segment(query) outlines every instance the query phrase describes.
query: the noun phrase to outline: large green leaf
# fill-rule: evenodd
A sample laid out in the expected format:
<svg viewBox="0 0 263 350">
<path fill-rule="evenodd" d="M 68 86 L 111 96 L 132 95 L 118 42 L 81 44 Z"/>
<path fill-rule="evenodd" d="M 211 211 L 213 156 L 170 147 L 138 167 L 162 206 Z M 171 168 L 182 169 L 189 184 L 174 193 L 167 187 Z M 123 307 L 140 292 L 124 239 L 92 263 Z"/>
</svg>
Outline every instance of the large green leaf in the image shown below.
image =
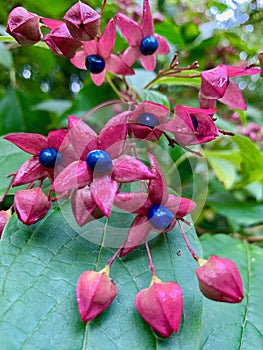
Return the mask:
<svg viewBox="0 0 263 350">
<path fill-rule="evenodd" d="M 212 254 L 232 259 L 238 266 L 242 276 L 245 296 L 244 300 L 239 304 L 217 303 L 204 298 L 204 304 L 202 324 L 202 339 L 200 349 L 204 350 L 227 349 L 237 349 L 242 350 L 263 349 L 263 324 L 262 320 L 263 308 L 262 297 L 263 277 L 262 273 L 263 257 L 263 252 L 261 248 L 234 239 L 226 235 L 218 235 L 214 236 L 204 235 L 201 240 L 206 259 Z"/>
<path fill-rule="evenodd" d="M 164 281 L 174 280 L 180 284 L 184 293 L 184 313 L 179 333 L 168 339 L 162 339 L 154 335 L 148 326 L 137 313 L 134 306 L 134 299 L 138 291 L 149 286 L 151 280 L 145 248 L 138 249 L 123 259 L 117 259 L 112 266 L 111 274 L 118 286 L 118 295 L 108 310 L 87 325 L 80 321 L 75 298 L 75 285 L 80 274 L 87 269 L 100 270 L 114 252 L 116 248 L 106 247 L 105 243 L 122 236 L 133 217 L 127 214 L 116 213 L 106 226 L 100 221 L 91 222 L 78 234 L 73 225 L 69 225 L 62 215 L 60 209 L 56 209 L 40 223 L 30 227 L 23 226 L 14 216 L 4 231 L 0 247 L 1 255 L 0 280 L 2 293 L 0 298 L 0 335 L 2 348 L 6 350 L 27 349 L 54 349 L 58 350 L 87 349 L 97 350 L 134 349 L 144 350 L 153 349 L 171 349 L 199 350 L 202 303 L 194 271 L 196 264 L 187 250 L 178 228 L 167 234 L 161 235 L 150 242 L 151 249 L 157 275 Z M 193 247 L 200 253 L 200 247 L 193 228 L 186 232 Z M 101 247 L 90 241 L 105 242 Z M 114 234 L 109 241 L 108 234 Z"/>
</svg>

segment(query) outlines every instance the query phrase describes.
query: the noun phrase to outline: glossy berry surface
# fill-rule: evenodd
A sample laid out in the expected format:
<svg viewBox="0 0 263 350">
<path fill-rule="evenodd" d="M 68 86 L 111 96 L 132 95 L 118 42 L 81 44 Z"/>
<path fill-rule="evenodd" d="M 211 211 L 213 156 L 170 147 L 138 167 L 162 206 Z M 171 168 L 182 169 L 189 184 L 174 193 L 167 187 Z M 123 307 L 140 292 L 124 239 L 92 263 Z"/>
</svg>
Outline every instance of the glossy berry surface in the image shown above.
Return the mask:
<svg viewBox="0 0 263 350">
<path fill-rule="evenodd" d="M 53 168 L 56 166 L 54 165 L 59 165 L 62 163 L 63 159 L 61 153 L 59 152 L 54 148 L 44 148 L 40 153 L 38 157 L 41 164 L 42 165 L 47 168 Z"/>
<path fill-rule="evenodd" d="M 142 40 L 140 46 L 140 50 L 142 54 L 146 56 L 149 55 L 153 54 L 158 48 L 158 40 L 153 36 L 148 36 L 143 39 Z"/>
<path fill-rule="evenodd" d="M 102 72 L 104 70 L 105 66 L 105 62 L 103 58 L 98 55 L 90 55 L 86 57 L 86 59 L 85 63 L 87 70 L 94 74 L 98 74 Z"/>
<path fill-rule="evenodd" d="M 191 114 L 190 115 L 190 116 L 192 123 L 193 126 L 195 131 L 197 130 L 198 126 L 198 121 L 195 115 Z"/>
<path fill-rule="evenodd" d="M 92 171 L 100 173 L 105 173 L 112 169 L 112 160 L 108 153 L 102 150 L 96 150 L 89 152 L 89 153 L 86 158 L 86 162 L 88 166 Z"/>
<path fill-rule="evenodd" d="M 172 223 L 173 219 L 174 221 L 174 216 L 170 210 L 164 206 L 158 205 L 153 205 L 149 210 L 147 215 L 150 222 L 153 227 L 158 230 L 165 230 L 169 228 Z"/>
<path fill-rule="evenodd" d="M 150 113 L 143 113 L 137 118 L 136 122 L 139 124 L 150 127 L 150 128 L 154 128 L 155 126 L 160 125 L 160 123 L 158 119 L 154 114 Z"/>
</svg>

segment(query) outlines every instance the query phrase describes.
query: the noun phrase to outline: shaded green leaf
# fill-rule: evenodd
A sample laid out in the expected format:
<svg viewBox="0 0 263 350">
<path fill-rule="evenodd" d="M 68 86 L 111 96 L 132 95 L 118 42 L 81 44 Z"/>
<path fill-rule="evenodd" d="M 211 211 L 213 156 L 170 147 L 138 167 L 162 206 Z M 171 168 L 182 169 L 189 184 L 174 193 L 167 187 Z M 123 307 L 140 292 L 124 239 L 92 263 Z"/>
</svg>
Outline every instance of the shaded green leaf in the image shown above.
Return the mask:
<svg viewBox="0 0 263 350">
<path fill-rule="evenodd" d="M 201 237 L 201 241 L 205 258 L 207 258 L 211 255 L 216 255 L 232 259 L 237 265 L 242 276 L 245 297 L 241 304 L 218 303 L 204 298 L 203 319 L 201 349 L 205 350 L 224 349 L 238 349 L 242 350 L 261 349 L 263 346 L 263 325 L 262 321 L 263 305 L 261 301 L 262 297 L 263 275 L 262 276 L 263 253 L 261 248 L 234 239 L 226 235 L 219 234 L 215 236 L 205 235 Z"/>
</svg>

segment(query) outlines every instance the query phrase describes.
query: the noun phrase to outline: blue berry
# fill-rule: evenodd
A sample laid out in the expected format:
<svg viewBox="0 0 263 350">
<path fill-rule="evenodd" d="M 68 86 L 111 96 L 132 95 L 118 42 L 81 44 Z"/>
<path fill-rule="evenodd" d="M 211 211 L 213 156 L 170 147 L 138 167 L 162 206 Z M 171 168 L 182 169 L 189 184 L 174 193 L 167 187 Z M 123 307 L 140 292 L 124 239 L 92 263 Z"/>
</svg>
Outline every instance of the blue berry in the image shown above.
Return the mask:
<svg viewBox="0 0 263 350">
<path fill-rule="evenodd" d="M 112 166 L 112 160 L 108 153 L 102 150 L 96 150 L 89 152 L 89 153 L 86 158 L 86 162 L 89 168 L 93 171 L 99 173 L 105 173 L 111 170 Z"/>
<path fill-rule="evenodd" d="M 103 58 L 98 55 L 90 55 L 86 57 L 86 59 L 85 63 L 87 70 L 94 74 L 98 74 L 102 72 L 104 70 L 105 66 L 105 62 Z"/>
<path fill-rule="evenodd" d="M 149 210 L 147 215 L 149 220 L 151 224 L 155 229 L 163 231 L 169 228 L 172 223 L 173 219 L 174 221 L 174 216 L 170 210 L 164 206 L 158 205 L 153 205 Z"/>
<path fill-rule="evenodd" d="M 63 162 L 63 158 L 60 152 L 59 152 L 54 148 L 45 148 L 40 152 L 38 157 L 41 164 L 42 165 L 47 168 L 53 168 L 56 166 L 54 165 L 59 165 Z"/>
<path fill-rule="evenodd" d="M 197 130 L 198 126 L 198 120 L 195 115 L 191 114 L 190 115 L 190 116 L 192 123 L 193 126 L 195 131 Z"/>
<path fill-rule="evenodd" d="M 148 36 L 143 39 L 142 40 L 140 46 L 140 50 L 142 54 L 146 56 L 148 55 L 152 55 L 158 48 L 158 40 L 153 36 Z"/>
<path fill-rule="evenodd" d="M 137 118 L 136 122 L 139 124 L 150 127 L 150 128 L 154 128 L 155 126 L 160 125 L 160 123 L 158 119 L 154 114 L 150 113 L 143 113 Z"/>
</svg>

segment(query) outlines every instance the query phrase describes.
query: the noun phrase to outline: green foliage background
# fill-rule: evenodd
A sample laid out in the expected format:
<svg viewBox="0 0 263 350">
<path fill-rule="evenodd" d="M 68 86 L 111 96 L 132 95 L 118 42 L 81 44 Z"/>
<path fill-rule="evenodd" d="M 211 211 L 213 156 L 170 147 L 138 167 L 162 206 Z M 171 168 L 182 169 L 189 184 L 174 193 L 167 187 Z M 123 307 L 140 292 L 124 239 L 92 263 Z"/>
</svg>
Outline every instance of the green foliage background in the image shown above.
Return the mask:
<svg viewBox="0 0 263 350">
<path fill-rule="evenodd" d="M 158 277 L 165 281 L 176 280 L 183 288 L 185 305 L 183 321 L 179 333 L 167 340 L 157 338 L 134 310 L 134 297 L 139 290 L 148 286 L 150 277 L 144 248 L 138 249 L 125 259 L 115 261 L 111 274 L 119 287 L 118 297 L 106 312 L 86 326 L 79 319 L 75 299 L 75 287 L 78 276 L 86 269 L 101 269 L 115 250 L 90 243 L 86 236 L 96 234 L 101 242 L 108 226 L 118 227 L 120 218 L 113 217 L 110 222 L 91 223 L 87 226 L 88 232 L 77 233 L 65 220 L 59 208 L 55 208 L 45 219 L 32 227 L 25 227 L 13 216 L 5 230 L 0 245 L 0 291 L 0 339 L 3 350 L 30 349 L 108 349 L 206 349 L 238 349 L 247 350 L 263 348 L 263 331 L 261 293 L 263 285 L 262 275 L 263 197 L 262 183 L 263 165 L 262 144 L 253 142 L 245 136 L 237 135 L 233 137 L 222 137 L 202 148 L 208 165 L 208 194 L 200 215 L 195 217 L 195 226 L 201 245 L 193 227 L 188 233 L 191 242 L 196 250 L 205 257 L 215 254 L 233 259 L 239 267 L 242 275 L 246 297 L 240 305 L 220 304 L 204 299 L 199 292 L 194 272 L 196 265 L 190 256 L 177 229 L 152 241 L 150 245 Z M 67 115 L 81 116 L 95 106 L 107 100 L 118 97 L 107 82 L 100 87 L 95 86 L 86 72 L 80 71 L 64 58 L 55 56 L 45 48 L 37 47 L 24 48 L 2 41 L 0 45 L 0 135 L 15 132 L 35 132 L 46 134 L 53 129 L 66 126 Z M 206 12 L 215 5 L 222 13 L 227 7 L 216 1 L 171 1 L 151 1 L 152 7 L 163 14 L 165 20 L 155 25 L 156 32 L 166 37 L 179 56 L 180 64 L 185 67 L 197 59 L 200 64 L 200 70 L 212 68 L 218 64 L 240 64 L 245 53 L 246 61 L 252 63 L 263 46 L 262 31 L 263 9 L 246 7 L 249 18 L 244 24 L 227 30 L 213 29 L 213 18 Z M 128 78 L 128 82 L 142 98 L 173 106 L 179 103 L 198 107 L 197 95 L 200 79 L 171 78 L 160 80 L 147 91 L 142 87 L 157 74 L 144 72 L 138 62 L 135 77 Z M 262 79 L 238 78 L 237 82 L 245 81 L 247 87 L 243 92 L 248 105 L 247 112 L 237 111 L 241 121 L 230 121 L 233 112 L 220 105 L 217 125 L 224 129 L 236 131 L 240 125 L 254 122 L 262 125 Z M 0 34 L 3 35 L 9 11 L 16 6 L 22 6 L 44 17 L 62 19 L 65 12 L 75 1 L 34 1 L 1 1 L 0 6 Z M 181 176 L 182 195 L 191 197 L 193 190 L 193 184 L 196 179 L 192 173 L 193 165 L 202 174 L 203 162 L 179 149 L 168 149 L 161 141 L 160 146 L 169 154 Z M 28 156 L 1 138 L 0 143 L 0 196 L 8 184 L 6 175 L 15 171 Z M 118 10 L 118 1 L 108 1 L 103 18 L 102 27 Z M 168 183 L 173 190 L 177 190 L 170 167 L 164 162 L 163 166 Z M 14 189 L 1 205 L 1 209 L 7 209 L 13 201 Z M 167 58 L 159 58 L 156 71 L 166 66 L 173 54 Z M 115 51 L 122 51 L 126 46 L 124 40 L 118 35 Z M 99 129 L 104 122 L 91 117 L 92 126 Z M 100 9 L 101 2 L 93 0 L 86 3 Z M 109 74 L 110 81 L 119 86 L 120 82 Z M 247 30 L 249 25 L 253 25 L 253 32 Z M 131 218 L 126 216 L 127 226 Z"/>
</svg>

